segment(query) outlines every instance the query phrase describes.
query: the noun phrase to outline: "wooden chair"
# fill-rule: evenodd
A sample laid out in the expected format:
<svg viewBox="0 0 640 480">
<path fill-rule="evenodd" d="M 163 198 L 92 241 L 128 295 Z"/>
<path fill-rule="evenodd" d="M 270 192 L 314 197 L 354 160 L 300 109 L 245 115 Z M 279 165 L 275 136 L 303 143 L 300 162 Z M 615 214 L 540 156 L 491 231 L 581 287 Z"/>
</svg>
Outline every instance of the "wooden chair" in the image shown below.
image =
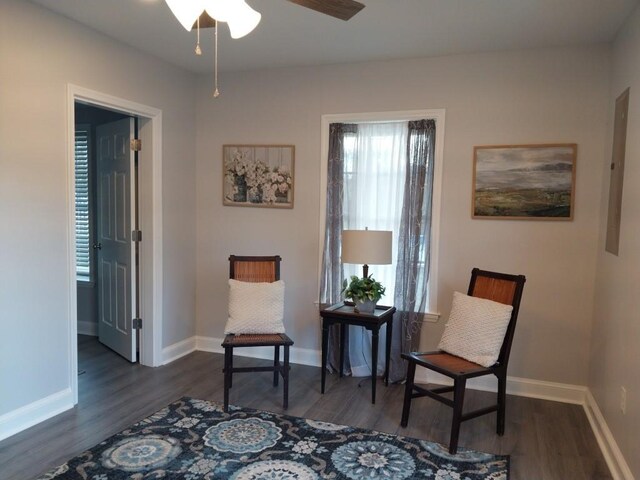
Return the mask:
<svg viewBox="0 0 640 480">
<path fill-rule="evenodd" d="M 401 424 L 402 427 L 407 427 L 412 398 L 428 396 L 453 408 L 453 414 L 449 448 L 450 454 L 455 454 L 457 450 L 460 426 L 461 422 L 486 414 L 497 411 L 497 435 L 503 435 L 505 427 L 505 410 L 507 369 L 525 278 L 521 275 L 511 275 L 480 270 L 474 267 L 471 277 L 468 295 L 495 301 L 514 306 L 497 362 L 488 368 L 442 351 L 402 354 L 403 358 L 408 361 L 408 368 Z M 465 389 L 467 379 L 491 374 L 495 375 L 498 381 L 497 404 L 463 414 L 463 405 Z M 416 366 L 421 366 L 452 378 L 454 385 L 428 389 L 414 384 Z M 453 391 L 452 399 L 441 394 Z"/>
<path fill-rule="evenodd" d="M 277 388 L 280 374 L 283 379 L 284 399 L 283 408 L 288 409 L 289 363 L 289 347 L 294 343 L 285 333 L 276 333 L 272 334 L 243 334 L 239 335 L 227 334 L 222 344 L 225 352 L 224 367 L 224 411 L 228 412 L 229 398 L 229 391 L 232 387 L 232 373 L 247 372 L 256 372 L 273 371 L 273 385 Z M 246 282 L 273 282 L 280 279 L 280 256 L 239 256 L 231 255 L 229 259 L 230 265 L 230 278 Z M 233 349 L 237 347 L 265 347 L 263 346 L 274 347 L 274 357 L 273 366 L 249 367 L 233 367 Z M 284 347 L 284 363 L 280 363 L 280 346 Z"/>
</svg>

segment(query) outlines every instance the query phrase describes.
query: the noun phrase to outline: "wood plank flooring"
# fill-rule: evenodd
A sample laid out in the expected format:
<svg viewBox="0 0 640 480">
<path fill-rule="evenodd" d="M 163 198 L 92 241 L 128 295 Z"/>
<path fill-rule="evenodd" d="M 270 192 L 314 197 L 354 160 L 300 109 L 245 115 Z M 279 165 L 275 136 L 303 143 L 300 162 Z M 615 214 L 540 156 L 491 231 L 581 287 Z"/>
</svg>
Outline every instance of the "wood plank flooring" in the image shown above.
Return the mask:
<svg viewBox="0 0 640 480">
<path fill-rule="evenodd" d="M 0 442 L 0 480 L 29 480 L 76 455 L 184 395 L 223 403 L 223 355 L 195 352 L 164 367 L 150 368 L 129 363 L 103 346 L 93 337 L 79 336 L 79 371 L 85 371 L 79 377 L 79 404 L 73 409 Z M 511 480 L 612 479 L 581 406 L 513 396 L 509 396 L 507 402 L 507 422 L 505 435 L 499 438 L 495 433 L 495 415 L 488 415 L 463 423 L 460 436 L 460 446 L 486 452 L 511 455 Z M 414 399 L 408 428 L 399 427 L 404 386 L 378 384 L 377 405 L 370 404 L 370 382 L 359 378 L 328 376 L 326 394 L 320 395 L 320 368 L 292 364 L 288 414 L 447 443 L 452 410 L 430 399 Z M 282 412 L 282 387 L 272 388 L 270 373 L 235 374 L 230 403 L 263 410 Z M 466 396 L 466 409 L 492 402 L 492 394 L 469 390 Z M 237 357 L 234 363 L 238 366 L 253 364 L 259 361 Z"/>
</svg>

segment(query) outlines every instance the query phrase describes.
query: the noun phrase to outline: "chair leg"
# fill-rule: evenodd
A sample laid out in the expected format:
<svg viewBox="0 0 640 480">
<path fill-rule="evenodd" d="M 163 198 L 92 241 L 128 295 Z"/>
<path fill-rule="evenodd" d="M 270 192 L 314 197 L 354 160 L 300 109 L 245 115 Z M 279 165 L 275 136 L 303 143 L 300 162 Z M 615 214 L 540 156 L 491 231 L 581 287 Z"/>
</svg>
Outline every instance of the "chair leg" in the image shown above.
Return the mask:
<svg viewBox="0 0 640 480">
<path fill-rule="evenodd" d="M 280 368 L 279 366 L 280 350 L 279 346 L 275 346 L 274 349 L 274 365 L 273 382 L 273 386 L 277 388 L 279 381 Z"/>
<path fill-rule="evenodd" d="M 498 396 L 497 400 L 498 404 L 497 419 L 497 434 L 501 436 L 504 435 L 505 427 L 506 399 L 506 373 L 498 375 Z"/>
<path fill-rule="evenodd" d="M 229 388 L 231 389 L 233 385 L 233 346 L 228 349 L 230 350 L 229 357 Z"/>
<path fill-rule="evenodd" d="M 408 421 L 412 396 L 415 376 L 416 364 L 410 360 L 408 363 L 408 368 L 406 380 L 402 415 L 401 420 L 401 426 L 406 428 Z"/>
<path fill-rule="evenodd" d="M 465 378 L 454 379 L 454 398 L 453 415 L 449 449 L 449 454 L 456 454 L 458 445 L 459 433 L 463 408 L 466 380 Z"/>
<path fill-rule="evenodd" d="M 224 373 L 224 413 L 228 412 L 229 400 L 229 391 L 231 387 L 232 367 L 232 347 L 225 347 Z"/>
<path fill-rule="evenodd" d="M 288 399 L 289 377 L 289 345 L 284 345 L 284 361 L 283 384 L 284 396 L 283 409 L 287 410 L 288 406 Z"/>
</svg>

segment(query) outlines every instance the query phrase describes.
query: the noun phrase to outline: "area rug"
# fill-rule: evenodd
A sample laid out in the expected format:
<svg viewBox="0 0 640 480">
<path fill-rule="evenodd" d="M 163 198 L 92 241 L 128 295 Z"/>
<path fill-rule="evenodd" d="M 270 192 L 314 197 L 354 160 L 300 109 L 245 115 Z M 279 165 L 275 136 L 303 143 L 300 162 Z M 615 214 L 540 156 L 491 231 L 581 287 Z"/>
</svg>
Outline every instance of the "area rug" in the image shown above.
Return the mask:
<svg viewBox="0 0 640 480">
<path fill-rule="evenodd" d="M 427 479 L 446 480 L 508 480 L 509 458 L 460 449 L 458 455 L 449 455 L 446 447 L 431 442 L 347 426 L 232 406 L 229 413 L 224 413 L 221 405 L 207 401 L 183 398 L 42 476 L 39 480 L 60 479 L 116 480 L 176 479 L 195 480 L 229 479 L 234 480 L 305 480 L 322 479 L 381 480 Z"/>
</svg>

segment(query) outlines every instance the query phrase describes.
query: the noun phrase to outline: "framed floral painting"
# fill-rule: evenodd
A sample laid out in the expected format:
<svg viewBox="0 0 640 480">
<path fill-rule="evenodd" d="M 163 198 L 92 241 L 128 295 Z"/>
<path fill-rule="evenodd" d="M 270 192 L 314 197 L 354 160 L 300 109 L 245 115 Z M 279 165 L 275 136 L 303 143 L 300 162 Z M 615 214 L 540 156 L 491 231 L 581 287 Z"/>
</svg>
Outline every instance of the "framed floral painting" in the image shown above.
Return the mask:
<svg viewBox="0 0 640 480">
<path fill-rule="evenodd" d="M 295 146 L 291 145 L 223 145 L 223 205 L 280 208 L 293 208 L 294 194 L 294 176 Z"/>
</svg>

